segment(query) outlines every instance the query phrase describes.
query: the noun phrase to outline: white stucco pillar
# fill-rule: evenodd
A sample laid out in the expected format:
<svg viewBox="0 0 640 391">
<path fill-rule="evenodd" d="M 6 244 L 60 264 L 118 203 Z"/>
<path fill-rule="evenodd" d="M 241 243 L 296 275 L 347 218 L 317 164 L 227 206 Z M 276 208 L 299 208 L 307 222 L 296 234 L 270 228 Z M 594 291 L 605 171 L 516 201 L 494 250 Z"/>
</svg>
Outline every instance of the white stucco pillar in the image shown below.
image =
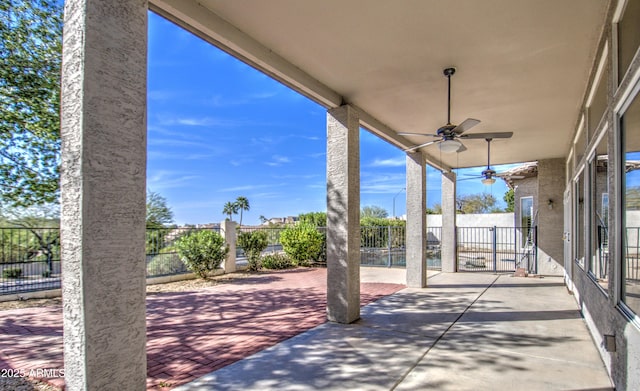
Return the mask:
<svg viewBox="0 0 640 391">
<path fill-rule="evenodd" d="M 65 383 L 68 390 L 142 390 L 146 388 L 145 263 L 146 106 L 147 0 L 102 1 L 84 0 L 66 0 L 65 5 L 63 47 L 61 109 L 62 162 L 61 175 L 61 239 Z"/>
<path fill-rule="evenodd" d="M 422 152 L 418 151 L 419 152 L 407 153 L 406 162 L 406 214 L 407 218 L 406 225 L 406 281 L 408 287 L 420 288 L 425 287 L 427 283 L 426 272 L 426 173 L 425 160 Z"/>
<path fill-rule="evenodd" d="M 453 171 L 446 173 L 442 173 L 442 191 L 441 195 L 442 215 L 441 257 L 442 261 L 442 272 L 457 272 L 456 223 L 456 175 Z"/>
<path fill-rule="evenodd" d="M 359 120 L 357 111 L 348 105 L 329 110 L 327 114 L 327 309 L 327 320 L 340 323 L 350 323 L 360 318 L 360 276 L 359 272 L 360 260 L 360 183 Z"/>
<path fill-rule="evenodd" d="M 223 262 L 222 267 L 226 273 L 232 273 L 236 271 L 236 243 L 237 239 L 236 226 L 236 222 L 225 220 L 220 223 L 220 234 L 224 239 L 229 248 L 229 250 L 225 259 Z"/>
</svg>

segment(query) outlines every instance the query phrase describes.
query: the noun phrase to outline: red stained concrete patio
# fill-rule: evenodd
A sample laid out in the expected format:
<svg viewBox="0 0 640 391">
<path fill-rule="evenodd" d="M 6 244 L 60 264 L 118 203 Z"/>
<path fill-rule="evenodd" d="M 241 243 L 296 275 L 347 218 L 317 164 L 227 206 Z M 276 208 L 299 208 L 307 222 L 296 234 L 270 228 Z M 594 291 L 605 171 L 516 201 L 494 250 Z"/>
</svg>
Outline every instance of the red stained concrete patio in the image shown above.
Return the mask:
<svg viewBox="0 0 640 391">
<path fill-rule="evenodd" d="M 147 297 L 147 389 L 159 389 L 164 386 L 175 387 L 230 364 L 326 322 L 326 269 L 297 269 L 257 274 L 251 277 L 234 279 L 232 283 L 228 283 L 188 292 L 154 294 Z M 22 370 L 27 376 L 33 369 L 63 369 L 62 307 L 49 307 L 10 310 L 0 312 L 0 332 L 4 337 L 0 339 L 0 369 Z M 386 283 L 361 283 L 361 305 L 366 305 L 380 298 L 403 289 L 405 285 Z M 44 378 L 55 386 L 64 387 L 64 378 Z"/>
</svg>

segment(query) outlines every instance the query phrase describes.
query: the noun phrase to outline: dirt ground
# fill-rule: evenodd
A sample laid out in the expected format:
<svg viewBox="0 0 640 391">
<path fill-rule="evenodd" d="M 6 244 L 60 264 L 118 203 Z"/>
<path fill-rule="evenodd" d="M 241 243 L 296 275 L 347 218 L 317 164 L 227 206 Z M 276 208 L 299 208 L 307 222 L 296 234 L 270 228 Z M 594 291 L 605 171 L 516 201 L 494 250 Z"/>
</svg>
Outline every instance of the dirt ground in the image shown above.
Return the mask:
<svg viewBox="0 0 640 391">
<path fill-rule="evenodd" d="M 166 292 L 178 292 L 195 290 L 212 286 L 228 283 L 236 279 L 248 277 L 256 273 L 239 272 L 230 274 L 212 277 L 207 280 L 197 279 L 185 280 L 168 283 L 151 285 L 147 285 L 147 295 L 151 295 Z M 62 301 L 60 297 L 55 298 L 18 300 L 14 301 L 0 302 L 0 311 L 12 309 L 24 308 L 41 307 L 61 305 Z"/>
</svg>

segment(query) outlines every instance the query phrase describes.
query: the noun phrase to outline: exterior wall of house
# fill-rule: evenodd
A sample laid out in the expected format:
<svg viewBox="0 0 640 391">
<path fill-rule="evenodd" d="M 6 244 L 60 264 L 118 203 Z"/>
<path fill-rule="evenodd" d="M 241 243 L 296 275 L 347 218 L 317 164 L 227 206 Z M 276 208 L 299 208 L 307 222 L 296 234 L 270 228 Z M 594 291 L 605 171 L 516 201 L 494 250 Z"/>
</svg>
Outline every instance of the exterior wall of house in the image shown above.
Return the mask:
<svg viewBox="0 0 640 391">
<path fill-rule="evenodd" d="M 457 214 L 456 219 L 456 227 L 490 227 L 494 226 L 501 227 L 514 227 L 514 213 L 491 213 L 489 214 Z M 427 215 L 427 227 L 442 227 L 442 215 L 438 214 L 433 215 Z"/>
<path fill-rule="evenodd" d="M 565 169 L 564 158 L 542 160 L 538 161 L 537 202 L 533 204 L 538 213 L 537 220 L 538 248 L 537 273 L 543 275 L 563 275 L 563 243 L 562 239 L 564 214 L 562 201 L 565 184 Z"/>
<path fill-rule="evenodd" d="M 608 284 L 601 284 L 590 269 L 589 261 L 582 265 L 575 261 L 576 244 L 572 242 L 570 262 L 574 270 L 565 276 L 571 279 L 569 286 L 583 314 L 595 343 L 617 390 L 640 390 L 640 317 L 624 305 L 624 294 L 625 275 L 623 270 L 625 254 L 623 238 L 625 234 L 624 227 L 632 222 L 621 203 L 624 193 L 623 180 L 625 172 L 622 162 L 625 154 L 621 140 L 622 130 L 620 124 L 624 103 L 638 95 L 640 88 L 640 57 L 636 46 L 619 49 L 618 31 L 626 29 L 627 36 L 637 36 L 637 19 L 640 14 L 640 0 L 612 1 L 608 17 L 609 23 L 603 34 L 593 67 L 580 116 L 576 120 L 576 133 L 583 126 L 586 132 L 586 142 L 582 145 L 575 144 L 567 153 L 567 190 L 572 190 L 573 184 L 580 172 L 592 170 L 589 165 L 594 158 L 599 138 L 602 134 L 608 142 L 607 174 L 609 199 L 608 218 L 608 241 L 606 257 L 608 274 Z M 573 196 L 572 219 L 564 228 L 573 240 L 582 234 L 585 238 L 583 253 L 588 257 L 593 253 L 594 228 L 595 223 L 590 213 L 602 207 L 601 200 L 597 195 L 602 193 L 598 186 L 599 174 L 586 175 L 586 190 L 584 199 L 586 215 L 584 231 L 580 231 L 576 223 L 577 197 Z M 597 99 L 591 100 L 598 86 L 598 75 L 603 75 L 600 83 L 606 83 L 606 101 L 604 113 L 599 119 L 590 112 Z M 623 65 L 628 68 L 617 70 L 623 56 L 630 60 Z M 595 192 L 591 192 L 593 177 L 596 182 Z M 625 17 L 627 22 L 625 27 L 622 23 Z"/>
</svg>

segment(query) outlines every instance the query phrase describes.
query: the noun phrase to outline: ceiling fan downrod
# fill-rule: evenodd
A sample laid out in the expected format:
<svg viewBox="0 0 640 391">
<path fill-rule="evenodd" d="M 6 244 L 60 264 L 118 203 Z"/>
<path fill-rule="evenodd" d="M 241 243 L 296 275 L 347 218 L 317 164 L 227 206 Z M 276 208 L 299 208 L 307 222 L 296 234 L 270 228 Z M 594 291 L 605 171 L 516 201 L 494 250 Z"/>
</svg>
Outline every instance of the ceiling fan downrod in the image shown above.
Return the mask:
<svg viewBox="0 0 640 391">
<path fill-rule="evenodd" d="M 447 125 L 451 125 L 450 117 L 451 111 L 451 77 L 454 73 L 455 75 L 456 68 L 451 67 L 449 68 L 445 68 L 443 72 L 446 77 L 447 77 L 448 81 L 448 94 L 447 113 Z"/>
</svg>

